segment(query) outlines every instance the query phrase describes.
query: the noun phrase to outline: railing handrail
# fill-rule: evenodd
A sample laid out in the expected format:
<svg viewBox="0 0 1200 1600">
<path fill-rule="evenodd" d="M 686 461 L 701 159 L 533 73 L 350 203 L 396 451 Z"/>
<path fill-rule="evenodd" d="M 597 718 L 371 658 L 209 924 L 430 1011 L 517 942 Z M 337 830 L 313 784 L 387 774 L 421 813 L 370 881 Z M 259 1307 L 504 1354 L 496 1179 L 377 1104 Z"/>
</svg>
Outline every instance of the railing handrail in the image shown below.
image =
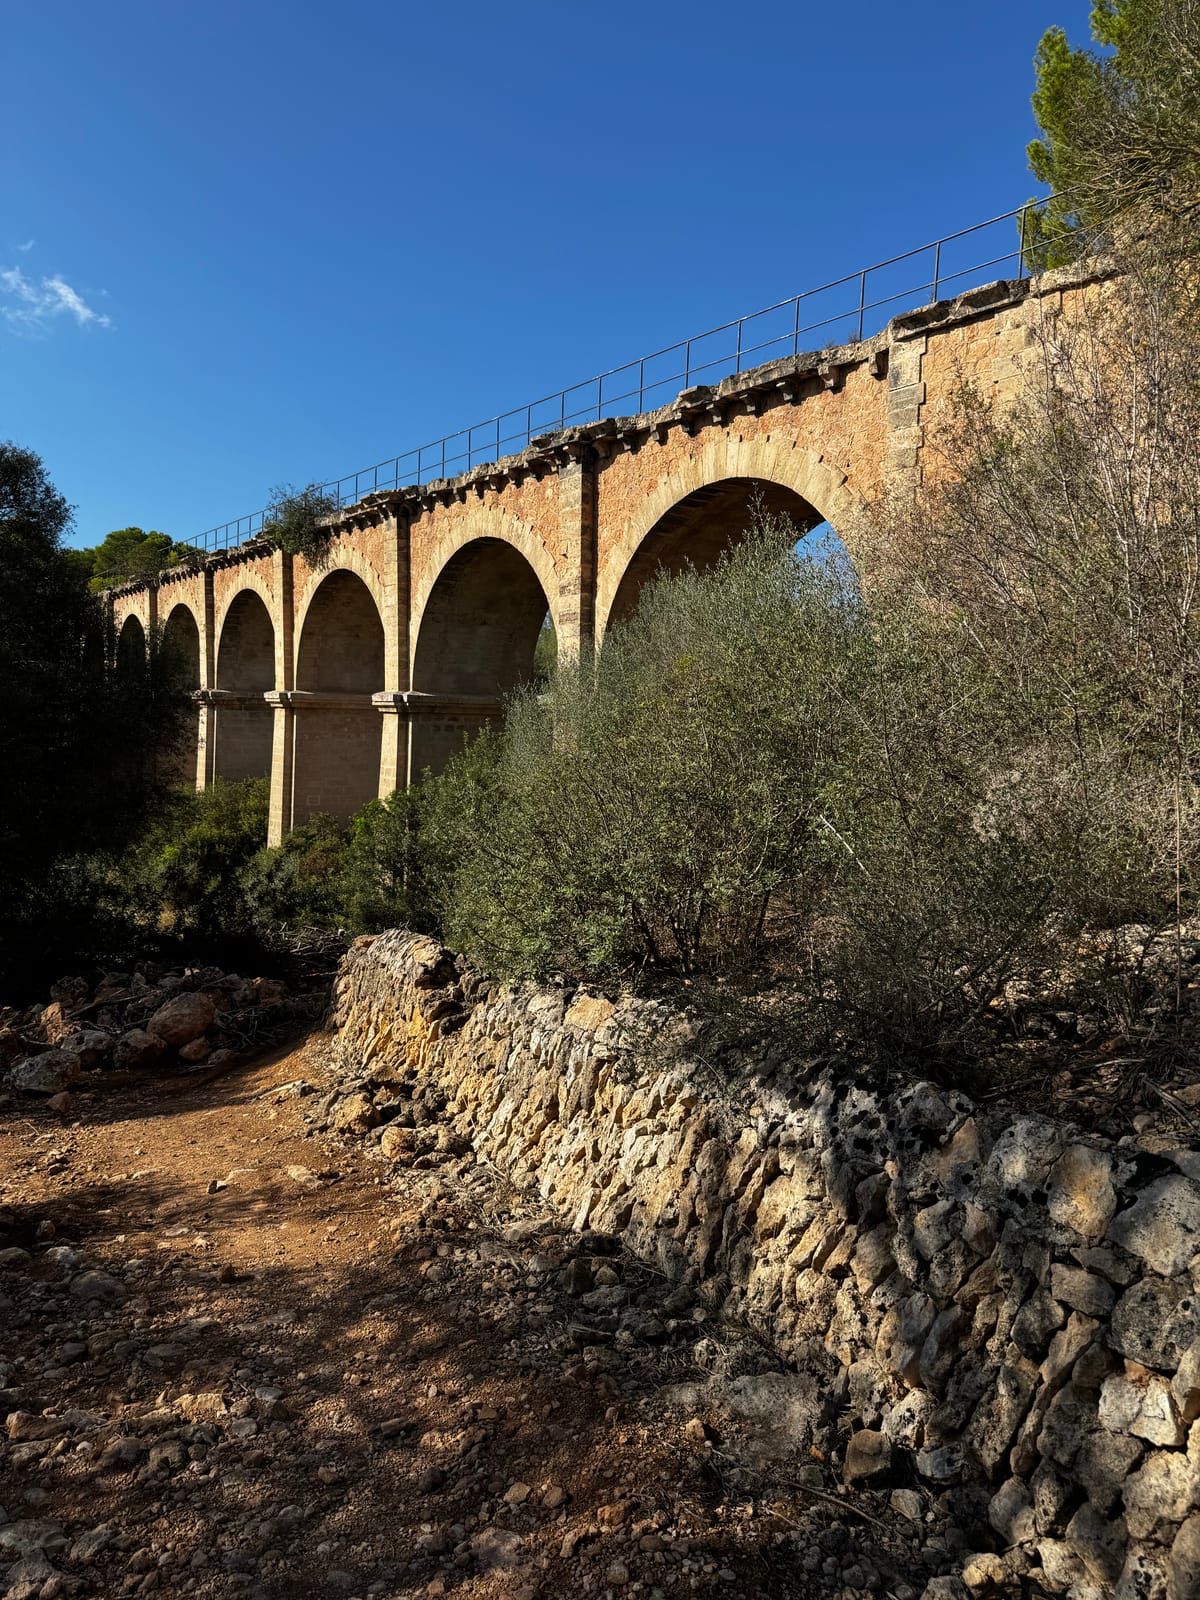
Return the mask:
<svg viewBox="0 0 1200 1600">
<path fill-rule="evenodd" d="M 645 395 L 681 381 L 685 388 L 695 376 L 715 366 L 727 367 L 726 376 L 746 370 L 745 359 L 781 343 L 799 355 L 799 337 L 848 320 L 855 326 L 853 341 L 864 339 L 866 314 L 903 300 L 907 307 L 936 301 L 946 285 L 1015 260 L 1025 277 L 1027 242 L 1023 221 L 1014 249 L 948 273 L 942 269 L 942 248 L 979 232 L 1026 215 L 1045 204 L 1045 199 L 1032 201 L 883 260 L 594 374 L 590 377 L 376 463 L 315 486 L 320 493 L 335 497 L 339 508 L 356 503 L 367 494 L 446 478 L 446 466 L 466 461 L 449 476 L 457 476 L 528 447 L 533 438 L 604 416 L 604 381 L 637 368 L 638 386 L 608 397 L 608 405 L 638 397 L 636 415 L 646 411 Z M 930 253 L 934 255 L 933 277 L 873 301 L 866 298 L 870 275 Z M 265 508 L 207 530 L 188 543 L 203 553 L 233 546 L 262 532 Z M 799 320 L 802 303 L 855 284 L 859 292 L 853 305 L 802 327 Z M 792 329 L 755 344 L 743 345 L 745 325 L 787 308 L 795 309 Z M 693 363 L 692 347 L 736 329 L 736 354 Z M 678 352 L 683 353 L 683 370 L 646 382 L 646 366 Z M 596 388 L 596 403 L 568 412 L 567 397 Z M 534 411 L 557 406 L 558 417 L 533 422 Z M 501 435 L 501 427 L 525 414 L 525 428 Z M 487 441 L 475 445 L 474 435 L 487 433 Z M 447 446 L 457 443 L 461 448 L 447 457 Z M 931 289 L 930 302 L 915 300 Z"/>
</svg>

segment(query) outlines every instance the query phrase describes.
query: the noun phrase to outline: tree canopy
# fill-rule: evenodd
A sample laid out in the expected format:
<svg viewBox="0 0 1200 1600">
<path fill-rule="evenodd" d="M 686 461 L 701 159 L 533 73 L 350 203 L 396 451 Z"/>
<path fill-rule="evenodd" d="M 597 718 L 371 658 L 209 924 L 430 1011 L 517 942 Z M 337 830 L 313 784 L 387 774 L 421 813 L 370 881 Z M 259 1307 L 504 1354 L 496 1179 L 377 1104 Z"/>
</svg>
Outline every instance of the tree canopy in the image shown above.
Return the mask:
<svg viewBox="0 0 1200 1600">
<path fill-rule="evenodd" d="M 1050 28 L 1042 38 L 1035 58 L 1036 86 L 1031 102 L 1042 135 L 1027 146 L 1030 169 L 1054 192 L 1032 218 L 1031 254 L 1038 265 L 1058 265 L 1076 255 L 1081 241 L 1102 233 L 1115 218 L 1145 211 L 1193 220 L 1200 193 L 1200 0 L 1097 0 L 1089 17 L 1094 48 L 1073 47 L 1061 27 Z"/>
<path fill-rule="evenodd" d="M 50 481 L 39 456 L 10 442 L 0 442 L 0 715 L 0 746 L 5 752 L 5 775 L 0 794 L 0 973 L 25 971 L 82 912 L 64 881 L 65 864 L 74 856 L 119 845 L 137 826 L 156 792 L 153 752 L 172 735 L 181 700 L 154 670 L 155 642 L 145 671 L 118 675 L 106 671 L 105 619 L 101 603 L 89 590 L 80 561 L 61 546 L 72 525 L 72 509 Z"/>
<path fill-rule="evenodd" d="M 167 533 L 131 526 L 110 532 L 98 546 L 67 551 L 67 558 L 96 591 L 128 582 L 152 577 L 160 571 L 198 557 L 200 553 L 187 543 L 175 542 Z"/>
</svg>

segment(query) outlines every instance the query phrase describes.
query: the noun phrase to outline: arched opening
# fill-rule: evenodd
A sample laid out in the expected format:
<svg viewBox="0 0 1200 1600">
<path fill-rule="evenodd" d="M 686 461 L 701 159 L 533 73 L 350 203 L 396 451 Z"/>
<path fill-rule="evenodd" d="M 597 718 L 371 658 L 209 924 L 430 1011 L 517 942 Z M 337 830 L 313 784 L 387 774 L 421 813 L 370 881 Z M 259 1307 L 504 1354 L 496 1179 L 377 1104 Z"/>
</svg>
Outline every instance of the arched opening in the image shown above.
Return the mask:
<svg viewBox="0 0 1200 1600">
<path fill-rule="evenodd" d="M 216 661 L 216 699 L 213 721 L 213 772 L 228 781 L 270 776 L 272 756 L 273 713 L 263 696 L 275 687 L 275 652 L 274 629 L 266 604 L 254 590 L 243 590 L 233 598 L 221 628 Z"/>
<path fill-rule="evenodd" d="M 673 505 L 643 538 L 619 582 L 607 620 L 607 628 L 626 620 L 636 609 L 640 595 L 647 583 L 660 574 L 673 574 L 689 566 L 701 571 L 710 568 L 749 534 L 757 507 L 768 517 L 787 517 L 796 528 L 801 545 L 817 540 L 826 529 L 835 541 L 837 536 L 814 507 L 793 490 L 782 485 L 758 478 L 729 478 L 696 490 Z"/>
<path fill-rule="evenodd" d="M 146 634 L 141 622 L 135 615 L 129 615 L 124 621 L 118 634 L 116 654 L 116 671 L 119 677 L 131 681 L 143 675 L 147 668 Z"/>
<path fill-rule="evenodd" d="M 549 600 L 534 569 L 522 553 L 503 540 L 484 537 L 467 544 L 446 563 L 433 586 L 420 621 L 413 666 L 413 693 L 430 697 L 426 707 L 417 702 L 411 733 L 410 772 L 414 778 L 427 769 L 438 772 L 473 732 L 502 716 L 505 697 L 532 680 L 552 655 Z"/>
<path fill-rule="evenodd" d="M 196 620 L 187 606 L 179 602 L 170 612 L 163 630 L 160 658 L 163 675 L 169 690 L 179 694 L 193 695 L 200 688 L 200 636 Z M 179 729 L 171 747 L 163 754 L 163 772 L 170 782 L 196 784 L 199 742 L 199 706 L 194 701 L 181 715 Z"/>
<path fill-rule="evenodd" d="M 382 717 L 370 698 L 385 688 L 384 629 L 377 605 L 365 583 L 351 571 L 336 570 L 323 579 L 312 598 L 304 618 L 297 657 L 296 688 L 313 699 L 298 703 L 296 716 L 293 819 L 297 825 L 318 810 L 346 818 L 378 794 L 382 745 Z"/>
</svg>

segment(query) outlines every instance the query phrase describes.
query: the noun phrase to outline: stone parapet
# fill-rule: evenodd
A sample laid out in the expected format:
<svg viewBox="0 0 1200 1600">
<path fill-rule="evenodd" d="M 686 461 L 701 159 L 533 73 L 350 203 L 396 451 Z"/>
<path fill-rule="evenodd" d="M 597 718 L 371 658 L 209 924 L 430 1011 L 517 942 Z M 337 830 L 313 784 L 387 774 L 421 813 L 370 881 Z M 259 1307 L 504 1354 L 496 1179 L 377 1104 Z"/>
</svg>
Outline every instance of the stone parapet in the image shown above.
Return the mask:
<svg viewBox="0 0 1200 1600">
<path fill-rule="evenodd" d="M 349 951 L 336 984 L 337 1073 L 329 1107 L 350 1095 L 373 1099 L 383 1147 L 396 1084 L 416 1077 L 442 1090 L 455 1131 L 513 1182 L 539 1195 L 573 1225 L 619 1234 L 634 1251 L 754 1328 L 794 1365 L 815 1373 L 843 1415 L 827 1441 L 853 1478 L 856 1464 L 977 1491 L 981 1538 L 993 1543 L 1012 1582 L 1080 1600 L 1183 1600 L 1200 1592 L 1200 1159 L 1195 1148 L 1160 1155 L 1039 1116 L 981 1106 L 926 1082 L 878 1091 L 830 1067 L 748 1075 L 726 1086 L 693 1057 L 689 1022 L 659 1003 L 550 988 L 502 988 L 473 974 L 432 940 L 392 931 Z"/>
</svg>

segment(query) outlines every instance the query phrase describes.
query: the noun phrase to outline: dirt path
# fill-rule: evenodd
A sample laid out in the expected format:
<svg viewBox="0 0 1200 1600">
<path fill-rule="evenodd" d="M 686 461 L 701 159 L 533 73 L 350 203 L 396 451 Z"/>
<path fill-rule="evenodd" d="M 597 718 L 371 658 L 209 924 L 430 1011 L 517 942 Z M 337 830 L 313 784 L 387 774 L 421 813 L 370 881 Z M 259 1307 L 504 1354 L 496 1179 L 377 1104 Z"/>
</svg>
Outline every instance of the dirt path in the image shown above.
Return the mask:
<svg viewBox="0 0 1200 1600">
<path fill-rule="evenodd" d="M 178 1095 L 161 1082 L 77 1096 L 66 1120 L 28 1103 L 0 1106 L 0 1419 L 0 1596 L 127 1595 L 410 1597 L 722 1596 L 730 1600 L 868 1592 L 910 1600 L 948 1555 L 944 1540 L 888 1511 L 888 1495 L 846 1497 L 815 1462 L 792 1460 L 778 1430 L 791 1379 L 754 1344 L 708 1328 L 704 1313 L 602 1239 L 573 1236 L 463 1152 L 448 1152 L 409 1169 L 388 1168 L 365 1147 L 327 1144 L 306 1130 L 307 1086 L 321 1082 L 325 1041 L 318 1036 L 299 1049 Z M 735 1404 L 715 1405 L 721 1382 Z"/>
</svg>

